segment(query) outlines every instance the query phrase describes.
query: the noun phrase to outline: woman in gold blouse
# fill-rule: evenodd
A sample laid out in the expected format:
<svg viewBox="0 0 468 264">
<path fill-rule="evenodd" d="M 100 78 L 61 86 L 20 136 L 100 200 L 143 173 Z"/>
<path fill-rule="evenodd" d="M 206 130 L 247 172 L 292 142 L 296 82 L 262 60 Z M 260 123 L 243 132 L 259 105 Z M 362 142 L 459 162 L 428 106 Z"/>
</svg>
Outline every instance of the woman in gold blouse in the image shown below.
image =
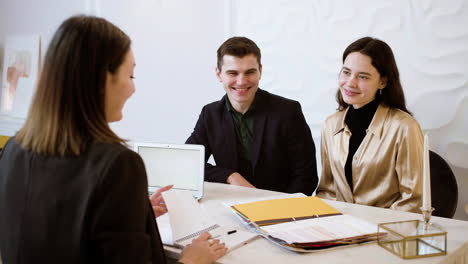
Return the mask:
<svg viewBox="0 0 468 264">
<path fill-rule="evenodd" d="M 339 77 L 339 88 L 336 94 L 338 105 L 338 111 L 326 119 L 322 132 L 321 139 L 322 174 L 316 196 L 328 199 L 405 211 L 418 212 L 421 205 L 423 138 L 421 128 L 406 107 L 405 99 L 393 53 L 390 47 L 383 41 L 365 36 L 351 44 L 345 50 L 343 56 L 343 64 Z"/>
</svg>

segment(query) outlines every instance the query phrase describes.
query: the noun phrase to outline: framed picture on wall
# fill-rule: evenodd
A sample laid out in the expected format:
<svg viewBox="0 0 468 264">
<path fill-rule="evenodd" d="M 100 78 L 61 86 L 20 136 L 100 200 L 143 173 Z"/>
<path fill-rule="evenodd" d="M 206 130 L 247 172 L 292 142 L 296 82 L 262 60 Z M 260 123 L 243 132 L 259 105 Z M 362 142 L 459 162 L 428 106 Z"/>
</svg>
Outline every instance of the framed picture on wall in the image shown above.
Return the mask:
<svg viewBox="0 0 468 264">
<path fill-rule="evenodd" d="M 20 119 L 25 119 L 27 115 L 32 96 L 34 91 L 40 67 L 41 49 L 41 41 L 39 35 L 19 35 L 15 36 L 7 36 L 5 40 L 5 46 L 3 64 L 2 81 L 0 93 L 0 115 L 11 118 Z"/>
</svg>

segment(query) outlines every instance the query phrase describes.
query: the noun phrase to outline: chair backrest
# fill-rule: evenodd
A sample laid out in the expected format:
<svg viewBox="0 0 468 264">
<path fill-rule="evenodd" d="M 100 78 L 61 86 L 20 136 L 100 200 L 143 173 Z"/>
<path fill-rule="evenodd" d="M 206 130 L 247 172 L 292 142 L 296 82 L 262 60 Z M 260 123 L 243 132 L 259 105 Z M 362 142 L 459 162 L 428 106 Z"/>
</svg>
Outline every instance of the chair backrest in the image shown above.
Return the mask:
<svg viewBox="0 0 468 264">
<path fill-rule="evenodd" d="M 440 156 L 436 153 L 430 150 L 430 163 L 431 185 L 431 193 L 432 205 L 435 209 L 433 213 L 434 216 L 438 216 L 452 218 L 454 215 L 457 207 L 458 197 L 458 189 L 456 179 L 454 174 L 447 162 Z"/>
</svg>

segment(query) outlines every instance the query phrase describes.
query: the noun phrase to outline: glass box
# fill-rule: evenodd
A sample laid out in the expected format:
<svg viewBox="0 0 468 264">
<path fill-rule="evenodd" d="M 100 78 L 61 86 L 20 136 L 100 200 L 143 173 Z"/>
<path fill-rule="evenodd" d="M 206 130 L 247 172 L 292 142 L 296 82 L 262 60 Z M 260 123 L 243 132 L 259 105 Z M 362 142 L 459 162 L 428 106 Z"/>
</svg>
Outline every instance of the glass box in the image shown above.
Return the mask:
<svg viewBox="0 0 468 264">
<path fill-rule="evenodd" d="M 382 247 L 396 255 L 404 259 L 409 259 L 434 256 L 446 255 L 447 243 L 447 232 L 441 229 L 441 227 L 435 224 L 426 224 L 422 221 L 415 220 L 405 221 L 378 224 L 378 232 L 382 232 L 387 234 L 378 239 L 378 244 Z"/>
</svg>

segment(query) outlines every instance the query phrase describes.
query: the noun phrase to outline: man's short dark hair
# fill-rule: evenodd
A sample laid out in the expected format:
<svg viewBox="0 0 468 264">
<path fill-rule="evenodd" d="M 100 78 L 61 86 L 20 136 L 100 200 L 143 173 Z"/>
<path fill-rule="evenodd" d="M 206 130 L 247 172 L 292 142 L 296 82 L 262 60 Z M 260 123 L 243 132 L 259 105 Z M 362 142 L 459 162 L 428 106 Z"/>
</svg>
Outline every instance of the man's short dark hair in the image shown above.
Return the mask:
<svg viewBox="0 0 468 264">
<path fill-rule="evenodd" d="M 218 48 L 217 53 L 217 66 L 220 71 L 221 69 L 224 55 L 229 55 L 241 58 L 248 55 L 253 54 L 257 59 L 260 66 L 261 64 L 261 54 L 260 50 L 256 44 L 251 40 L 245 37 L 232 37 L 227 40 Z"/>
</svg>

